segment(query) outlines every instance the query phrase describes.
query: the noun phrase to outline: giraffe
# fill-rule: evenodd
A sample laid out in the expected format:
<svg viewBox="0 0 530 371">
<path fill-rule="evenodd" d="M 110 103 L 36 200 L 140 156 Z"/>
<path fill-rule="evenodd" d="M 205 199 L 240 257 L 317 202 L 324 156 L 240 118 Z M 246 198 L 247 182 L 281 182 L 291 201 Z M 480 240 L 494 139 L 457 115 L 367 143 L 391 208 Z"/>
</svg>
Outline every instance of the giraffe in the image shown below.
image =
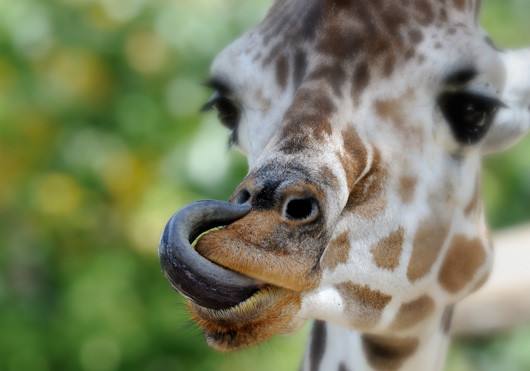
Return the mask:
<svg viewBox="0 0 530 371">
<path fill-rule="evenodd" d="M 176 213 L 165 227 L 159 250 L 163 270 L 171 285 L 186 297 L 191 314 L 204 333 L 209 346 L 221 351 L 235 350 L 265 341 L 274 335 L 293 332 L 309 320 L 315 320 L 301 368 L 306 371 L 442 370 L 446 354 L 453 310 L 456 304 L 482 286 L 492 269 L 493 251 L 481 199 L 480 170 L 484 155 L 507 149 L 530 130 L 530 50 L 499 51 L 478 24 L 480 0 L 277 0 L 261 23 L 225 48 L 213 62 L 209 84 L 214 93 L 204 108 L 217 110 L 221 123 L 230 130 L 230 143 L 248 157 L 249 172 L 228 201 L 199 201 Z"/>
</svg>

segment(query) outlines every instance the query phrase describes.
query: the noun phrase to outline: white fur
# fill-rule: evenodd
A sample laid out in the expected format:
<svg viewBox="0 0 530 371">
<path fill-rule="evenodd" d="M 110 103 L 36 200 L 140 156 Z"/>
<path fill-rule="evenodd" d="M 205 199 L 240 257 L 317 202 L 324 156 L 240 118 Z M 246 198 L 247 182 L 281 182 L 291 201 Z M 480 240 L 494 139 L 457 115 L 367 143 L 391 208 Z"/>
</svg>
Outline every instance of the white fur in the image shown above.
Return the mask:
<svg viewBox="0 0 530 371">
<path fill-rule="evenodd" d="M 501 54 L 506 71 L 506 82 L 504 90 L 502 94 L 502 100 L 507 106 L 498 113 L 493 127 L 484 144 L 484 152 L 495 152 L 505 150 L 514 144 L 530 131 L 530 49 L 510 51 Z"/>
</svg>

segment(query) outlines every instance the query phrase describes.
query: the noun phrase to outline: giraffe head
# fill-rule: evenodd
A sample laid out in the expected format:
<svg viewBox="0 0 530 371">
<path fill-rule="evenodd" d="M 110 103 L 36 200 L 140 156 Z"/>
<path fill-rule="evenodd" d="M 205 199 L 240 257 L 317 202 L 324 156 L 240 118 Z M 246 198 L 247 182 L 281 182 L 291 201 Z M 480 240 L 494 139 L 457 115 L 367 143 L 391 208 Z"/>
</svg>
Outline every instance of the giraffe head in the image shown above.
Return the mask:
<svg viewBox="0 0 530 371">
<path fill-rule="evenodd" d="M 161 257 L 167 276 L 188 298 L 192 315 L 204 331 L 211 346 L 227 351 L 262 341 L 273 335 L 292 331 L 307 319 L 322 319 L 365 332 L 406 331 L 419 325 L 434 313 L 461 300 L 484 282 L 490 270 L 492 253 L 480 198 L 480 168 L 482 155 L 508 147 L 528 131 L 530 124 L 530 51 L 503 52 L 496 49 L 477 23 L 478 0 L 278 0 L 262 23 L 226 48 L 213 62 L 211 84 L 215 91 L 206 108 L 216 108 L 222 121 L 231 131 L 231 142 L 248 157 L 249 174 L 237 188 L 229 204 L 207 202 L 190 207 L 169 222 L 161 244 Z M 202 232 L 223 225 L 199 237 L 193 251 L 188 244 Z"/>
</svg>

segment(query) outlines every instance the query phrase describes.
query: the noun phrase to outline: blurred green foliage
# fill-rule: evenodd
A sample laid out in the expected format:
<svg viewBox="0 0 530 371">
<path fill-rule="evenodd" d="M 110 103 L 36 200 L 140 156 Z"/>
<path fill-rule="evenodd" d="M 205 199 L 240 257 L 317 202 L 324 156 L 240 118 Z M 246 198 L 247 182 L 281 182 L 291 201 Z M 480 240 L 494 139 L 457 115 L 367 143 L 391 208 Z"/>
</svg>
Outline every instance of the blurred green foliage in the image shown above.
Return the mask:
<svg viewBox="0 0 530 371">
<path fill-rule="evenodd" d="M 232 355 L 218 355 L 206 347 L 199 332 L 189 320 L 180 298 L 172 292 L 160 273 L 156 253 L 160 230 L 173 211 L 192 200 L 204 198 L 226 198 L 247 170 L 243 157 L 226 151 L 227 135 L 211 115 L 199 116 L 197 110 L 209 93 L 199 84 L 207 75 L 209 61 L 221 48 L 263 15 L 270 1 L 213 0 L 0 0 L 0 371 L 84 370 L 88 371 L 141 370 L 294 370 L 304 347 L 304 332 L 291 337 L 280 337 L 261 347 Z M 530 219 L 530 140 L 508 153 L 488 160 L 485 178 L 489 217 L 494 226 L 504 226 Z M 499 338 L 456 346 L 451 356 L 449 368 L 453 371 L 484 370 L 530 370 L 530 330 L 521 330 Z M 529 4 L 527 0 L 489 0 L 483 22 L 501 44 L 515 46 L 530 43 Z"/>
</svg>

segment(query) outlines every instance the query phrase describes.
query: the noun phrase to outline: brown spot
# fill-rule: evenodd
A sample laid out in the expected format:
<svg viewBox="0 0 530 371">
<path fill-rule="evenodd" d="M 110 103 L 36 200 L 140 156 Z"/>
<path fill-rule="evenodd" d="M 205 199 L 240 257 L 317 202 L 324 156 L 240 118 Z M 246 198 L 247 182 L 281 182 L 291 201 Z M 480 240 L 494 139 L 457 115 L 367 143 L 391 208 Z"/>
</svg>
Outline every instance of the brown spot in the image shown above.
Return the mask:
<svg viewBox="0 0 530 371">
<path fill-rule="evenodd" d="M 287 58 L 283 55 L 278 58 L 278 59 L 276 63 L 276 79 L 278 84 L 281 88 L 283 90 L 286 88 L 288 75 L 289 66 Z"/>
<path fill-rule="evenodd" d="M 310 88 L 300 88 L 297 93 L 293 102 L 286 114 L 286 120 L 302 123 L 309 119 L 314 120 L 317 118 L 320 120 L 329 118 L 329 116 L 335 112 L 336 107 L 330 96 L 322 92 L 321 86 L 318 87 L 309 89 Z"/>
<path fill-rule="evenodd" d="M 411 302 L 402 304 L 391 327 L 392 330 L 399 331 L 407 329 L 415 325 L 424 320 L 432 314 L 435 308 L 435 304 L 432 298 L 426 295 L 425 295 Z"/>
<path fill-rule="evenodd" d="M 348 232 L 342 232 L 337 238 L 332 241 L 326 249 L 322 258 L 322 267 L 328 269 L 335 269 L 338 265 L 343 264 L 348 260 L 350 248 Z"/>
<path fill-rule="evenodd" d="M 301 37 L 299 36 L 296 38 L 300 40 L 311 41 L 315 38 L 320 25 L 322 23 L 324 7 L 321 1 L 317 1 L 315 2 L 311 2 L 307 4 L 309 8 L 306 13 L 305 17 L 301 23 Z M 298 14 L 295 13 L 295 16 L 298 17 Z"/>
<path fill-rule="evenodd" d="M 384 211 L 386 204 L 386 199 L 384 191 L 385 182 L 387 173 L 381 161 L 379 150 L 374 150 L 374 157 L 371 169 L 363 178 L 356 183 L 350 194 L 346 205 L 345 210 L 368 219 L 373 218 Z"/>
<path fill-rule="evenodd" d="M 452 322 L 454 311 L 454 305 L 449 305 L 451 306 L 446 307 L 443 313 L 441 323 L 442 329 L 445 334 L 449 334 L 449 333 L 451 329 Z"/>
<path fill-rule="evenodd" d="M 380 15 L 388 32 L 393 35 L 394 42 L 400 44 L 400 27 L 406 24 L 408 16 L 403 7 L 397 4 L 390 2 L 386 4 L 380 4 L 376 11 L 378 15 Z M 386 11 L 382 10 L 386 7 Z"/>
<path fill-rule="evenodd" d="M 336 109 L 336 107 L 331 98 L 317 89 L 308 89 L 300 88 L 293 103 L 285 115 L 284 124 L 280 138 L 280 151 L 289 154 L 297 153 L 309 149 L 313 141 L 321 142 L 330 136 L 332 132 L 330 117 Z"/>
<path fill-rule="evenodd" d="M 404 176 L 400 178 L 399 190 L 399 194 L 401 199 L 403 203 L 410 203 L 413 199 L 415 192 L 417 184 L 417 179 L 416 177 L 408 176 Z"/>
<path fill-rule="evenodd" d="M 410 48 L 405 53 L 404 58 L 407 60 L 411 60 L 416 55 L 416 51 L 414 49 Z"/>
<path fill-rule="evenodd" d="M 328 138 L 332 134 L 332 130 L 331 123 L 328 119 L 320 119 L 322 120 L 308 121 L 303 124 L 308 127 L 311 132 L 312 138 L 316 141 L 321 142 Z"/>
<path fill-rule="evenodd" d="M 336 96 L 341 97 L 342 93 L 341 91 L 344 84 L 346 75 L 344 69 L 338 64 L 334 64 L 332 65 L 324 65 L 320 66 L 315 70 L 308 75 L 308 80 L 319 80 L 321 79 L 327 82 L 331 87 L 333 91 Z"/>
<path fill-rule="evenodd" d="M 405 129 L 407 119 L 405 113 L 405 104 L 409 101 L 414 98 L 414 93 L 412 89 L 408 89 L 405 93 L 398 97 L 393 99 L 379 100 L 375 100 L 374 106 L 376 113 L 384 120 L 391 122 L 395 126 L 400 129 Z"/>
<path fill-rule="evenodd" d="M 351 321 L 352 325 L 359 329 L 368 329 L 374 326 L 380 318 L 382 312 L 387 305 L 391 301 L 391 296 L 385 294 L 375 290 L 371 290 L 368 286 L 361 286 L 350 282 L 338 284 L 336 287 L 345 302 L 346 307 L 345 312 L 352 313 L 352 317 Z"/>
<path fill-rule="evenodd" d="M 399 99 L 390 99 L 386 100 L 375 100 L 375 110 L 378 115 L 383 119 L 395 122 L 396 126 L 403 126 L 403 119 Z"/>
<path fill-rule="evenodd" d="M 410 281 L 415 281 L 425 276 L 431 269 L 438 256 L 443 245 L 447 237 L 449 229 L 449 225 L 441 222 L 434 215 L 433 219 L 423 221 L 420 225 L 416 233 L 413 244 L 413 249 L 408 268 L 407 275 Z"/>
<path fill-rule="evenodd" d="M 408 358 L 417 350 L 419 343 L 418 339 L 410 338 L 402 338 L 386 337 L 375 335 L 363 334 L 362 339 L 363 348 L 368 362 L 375 370 L 390 371 L 399 369 Z"/>
<path fill-rule="evenodd" d="M 412 43 L 414 44 L 418 44 L 423 40 L 423 36 L 422 32 L 418 29 L 413 29 L 409 31 L 409 37 Z"/>
<path fill-rule="evenodd" d="M 309 102 L 309 103 L 313 105 L 313 109 L 317 111 L 324 119 L 329 120 L 329 116 L 335 112 L 337 108 L 331 97 L 327 95 L 320 93 L 313 97 Z M 330 134 L 331 130 L 327 133 Z"/>
<path fill-rule="evenodd" d="M 463 289 L 473 278 L 478 269 L 484 264 L 486 258 L 485 254 L 485 250 L 482 243 L 479 239 L 469 239 L 465 236 L 461 235 L 457 235 L 453 239 L 450 246 L 439 274 L 439 280 L 442 286 L 448 291 L 452 293 L 456 293 Z"/>
<path fill-rule="evenodd" d="M 453 2 L 456 8 L 461 11 L 464 11 L 466 7 L 466 4 L 467 0 L 453 0 Z"/>
<path fill-rule="evenodd" d="M 379 195 L 375 197 L 368 202 L 354 207 L 355 203 L 354 202 L 355 197 L 351 197 L 349 198 L 345 209 L 354 213 L 357 215 L 366 219 L 372 219 L 384 212 L 387 205 L 386 199 L 383 195 Z M 352 194 L 349 195 L 352 196 Z"/>
<path fill-rule="evenodd" d="M 367 165 L 367 151 L 364 144 L 358 135 L 357 131 L 351 126 L 342 131 L 343 143 L 343 153 L 339 155 L 340 160 L 346 174 L 348 188 L 350 191 L 358 177 Z"/>
<path fill-rule="evenodd" d="M 393 125 L 398 131 L 397 132 L 406 140 L 408 144 L 416 146 L 421 146 L 422 142 L 422 130 L 420 125 L 408 122 L 407 111 L 407 104 L 414 99 L 415 94 L 412 89 L 408 89 L 406 92 L 394 99 L 376 100 L 374 104 L 374 109 L 378 116 L 382 119 Z"/>
<path fill-rule="evenodd" d="M 348 297 L 354 298 L 357 304 L 365 307 L 379 311 L 382 311 L 390 301 L 391 297 L 376 290 L 371 290 L 368 286 L 364 286 L 356 285 L 350 282 L 346 283 L 343 283 L 338 286 L 339 291 L 340 291 Z"/>
<path fill-rule="evenodd" d="M 469 216 L 475 213 L 479 210 L 480 206 L 480 187 L 481 187 L 480 183 L 480 179 L 478 179 L 476 183 L 472 198 L 466 207 L 464 211 L 466 216 L 470 217 Z"/>
<path fill-rule="evenodd" d="M 351 1 L 349 0 L 330 0 L 332 1 L 327 1 L 327 11 L 348 10 L 351 8 Z"/>
<path fill-rule="evenodd" d="M 363 39 L 361 35 L 352 28 L 338 22 L 334 22 L 332 21 L 326 26 L 317 46 L 319 52 L 341 59 L 345 59 L 353 55 L 355 51 L 360 50 L 365 40 Z"/>
<path fill-rule="evenodd" d="M 271 107 L 271 100 L 265 97 L 263 90 L 260 89 L 256 92 L 255 97 L 256 100 L 260 106 L 264 111 L 268 111 Z"/>
<path fill-rule="evenodd" d="M 442 23 L 446 23 L 448 20 L 448 14 L 446 9 L 444 8 L 446 7 L 441 7 L 440 10 L 439 18 Z"/>
<path fill-rule="evenodd" d="M 266 58 L 263 59 L 262 64 L 265 67 L 269 65 L 278 58 L 279 54 L 283 51 L 284 45 L 280 43 L 280 44 L 274 46 L 269 52 Z"/>
<path fill-rule="evenodd" d="M 355 69 L 353 76 L 352 93 L 353 97 L 358 98 L 368 85 L 370 81 L 370 71 L 366 62 L 361 62 Z"/>
<path fill-rule="evenodd" d="M 294 61 L 294 73 L 293 71 L 294 85 L 295 89 L 299 87 L 306 74 L 307 66 L 307 58 L 305 53 L 301 50 L 297 50 L 295 54 Z"/>
<path fill-rule="evenodd" d="M 310 141 L 308 135 L 297 135 L 295 136 L 288 136 L 283 138 L 286 138 L 282 140 L 279 149 L 283 153 L 289 155 L 300 153 L 306 150 L 310 150 Z"/>
<path fill-rule="evenodd" d="M 377 267 L 384 269 L 393 270 L 398 266 L 402 250 L 404 239 L 404 232 L 403 228 L 400 228 L 378 242 L 372 249 L 372 254 Z"/>
<path fill-rule="evenodd" d="M 434 20 L 435 16 L 432 6 L 432 5 L 429 1 L 425 0 L 417 0 L 415 1 L 415 5 L 414 7 L 418 13 L 418 15 L 417 19 L 419 23 L 423 25 L 427 25 L 431 24 Z"/>
<path fill-rule="evenodd" d="M 331 135 L 331 123 L 327 120 L 323 120 L 319 121 L 317 117 L 307 117 L 308 121 L 304 122 L 303 125 L 297 122 L 293 122 L 289 123 L 283 128 L 279 150 L 286 154 L 294 154 L 309 150 L 315 146 L 315 141 L 318 142 L 324 141 L 327 137 Z"/>
<path fill-rule="evenodd" d="M 396 66 L 396 58 L 393 54 L 389 54 L 385 60 L 384 63 L 383 69 L 383 73 L 384 77 L 390 77 L 394 71 L 394 70 Z M 414 52 L 410 51 L 412 52 L 410 56 L 409 57 L 408 52 L 405 56 L 405 59 L 410 59 Z"/>
<path fill-rule="evenodd" d="M 323 166 L 320 170 L 319 172 L 320 180 L 321 183 L 333 189 L 337 190 L 339 186 L 339 184 L 338 180 L 336 176 L 331 169 L 327 166 Z"/>
</svg>

